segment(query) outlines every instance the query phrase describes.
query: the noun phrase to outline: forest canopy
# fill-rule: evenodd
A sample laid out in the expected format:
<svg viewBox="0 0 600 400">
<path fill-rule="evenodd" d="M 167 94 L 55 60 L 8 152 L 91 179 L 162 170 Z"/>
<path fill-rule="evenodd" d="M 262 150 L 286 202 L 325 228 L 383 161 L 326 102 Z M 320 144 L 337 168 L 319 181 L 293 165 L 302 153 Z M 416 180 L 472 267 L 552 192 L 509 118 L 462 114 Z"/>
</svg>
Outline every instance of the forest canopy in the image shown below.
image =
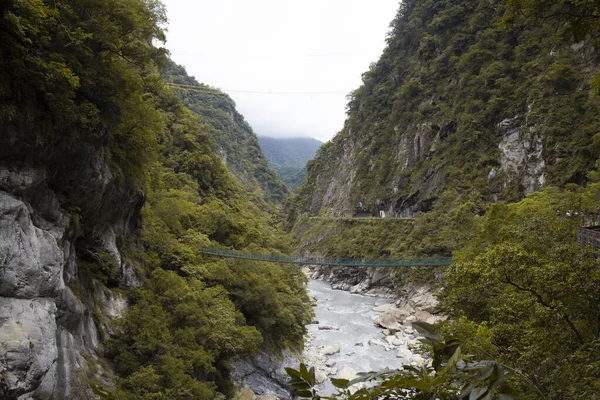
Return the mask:
<svg viewBox="0 0 600 400">
<path fill-rule="evenodd" d="M 304 287 L 305 279 L 298 267 L 214 259 L 198 255 L 197 249 L 206 245 L 282 253 L 290 252 L 290 245 L 277 229 L 269 209 L 252 203 L 244 188 L 220 161 L 211 132 L 216 129 L 188 110 L 159 74 L 167 67 L 166 49 L 154 45 L 164 40 L 165 9 L 159 1 L 153 0 L 11 0 L 0 3 L 0 157 L 8 162 L 33 165 L 48 169 L 49 185 L 61 195 L 62 206 L 72 212 L 79 256 L 87 277 L 120 291 L 118 266 L 96 235 L 101 227 L 114 222 L 128 203 L 105 203 L 103 193 L 89 182 L 84 166 L 99 165 L 105 175 L 107 192 L 120 194 L 122 201 L 144 203 L 134 235 L 117 240 L 124 262 L 134 265 L 144 284 L 127 292 L 132 307 L 112 327 L 113 334 L 102 346 L 117 375 L 116 386 L 110 397 L 128 399 L 187 399 L 232 397 L 233 385 L 229 374 L 231 360 L 256 354 L 260 348 L 277 353 L 285 349 L 302 349 L 305 326 L 312 314 Z M 96 383 L 97 394 L 110 395 Z M 78 291 L 84 302 L 88 294 L 82 289 Z M 100 327 L 104 318 L 95 314 Z"/>
</svg>

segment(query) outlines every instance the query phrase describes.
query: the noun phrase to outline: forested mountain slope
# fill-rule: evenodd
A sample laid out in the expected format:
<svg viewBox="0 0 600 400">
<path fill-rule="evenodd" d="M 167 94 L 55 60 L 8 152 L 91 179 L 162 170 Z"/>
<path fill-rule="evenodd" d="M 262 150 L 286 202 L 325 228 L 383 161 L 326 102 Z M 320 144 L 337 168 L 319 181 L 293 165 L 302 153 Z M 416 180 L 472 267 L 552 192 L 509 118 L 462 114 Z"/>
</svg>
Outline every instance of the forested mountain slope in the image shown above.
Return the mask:
<svg viewBox="0 0 600 400">
<path fill-rule="evenodd" d="M 348 118 L 341 133 L 320 149 L 315 160 L 309 163 L 307 180 L 297 196 L 288 203 L 289 223 L 303 251 L 361 258 L 365 253 L 396 257 L 452 255 L 454 264 L 438 271 L 429 281 L 447 318 L 425 344 L 444 337 L 462 344 L 462 351 L 449 351 L 443 361 L 431 370 L 416 378 L 422 391 L 408 389 L 402 393 L 408 398 L 461 398 L 574 400 L 596 398 L 600 392 L 600 281 L 598 249 L 576 240 L 582 226 L 596 224 L 600 213 L 600 176 L 598 166 L 600 135 L 598 46 L 600 35 L 600 3 L 592 1 L 562 0 L 455 1 L 433 0 L 404 0 L 393 22 L 388 44 L 379 61 L 363 76 L 363 85 L 353 92 L 348 106 Z M 476 379 L 444 388 L 442 375 L 456 366 L 458 382 L 468 369 L 455 363 L 463 354 L 468 360 L 493 359 L 506 367 L 506 372 L 490 371 Z M 417 384 L 401 371 L 368 394 L 365 398 L 394 397 L 401 389 Z M 400 217 L 416 216 L 409 220 L 370 219 L 367 225 L 356 220 L 313 218 L 309 215 L 351 216 L 355 214 Z M 416 269 L 389 273 L 396 278 L 427 278 L 427 274 Z M 505 383 L 515 389 L 502 392 Z"/>
<path fill-rule="evenodd" d="M 275 138 L 259 136 L 259 142 L 264 153 L 269 162 L 269 165 L 275 170 L 290 189 L 294 189 L 298 187 L 303 183 L 306 173 L 306 165 L 308 161 L 315 157 L 316 152 L 323 143 L 315 139 L 309 138 Z"/>
<path fill-rule="evenodd" d="M 246 190 L 220 161 L 210 127 L 186 108 L 159 74 L 168 65 L 164 50 L 152 44 L 163 39 L 164 10 L 159 2 L 138 0 L 66 0 L 26 2 L 9 0 L 0 5 L 0 398 L 86 399 L 100 397 L 120 399 L 173 399 L 232 398 L 234 389 L 229 373 L 231 359 L 256 354 L 261 347 L 277 352 L 284 348 L 300 348 L 311 313 L 299 268 L 200 257 L 196 249 L 209 245 L 287 253 L 290 245 L 274 227 L 272 216 L 251 201 Z"/>
<path fill-rule="evenodd" d="M 516 200 L 549 184 L 584 183 L 598 156 L 597 134 L 600 130 L 600 109 L 598 99 L 591 96 L 590 79 L 599 66 L 598 54 L 591 37 L 577 43 L 566 37 L 566 25 L 551 19 L 503 22 L 505 3 L 475 0 L 407 0 L 402 2 L 381 57 L 363 76 L 363 85 L 352 93 L 348 106 L 348 117 L 342 130 L 331 142 L 324 145 L 308 168 L 308 179 L 292 207 L 292 214 L 301 213 L 346 216 L 361 212 L 379 216 L 413 216 L 417 212 L 430 210 L 434 201 L 445 191 L 476 192 L 485 201 Z"/>
<path fill-rule="evenodd" d="M 226 94 L 205 84 L 201 84 L 193 77 L 188 75 L 183 67 L 169 60 L 168 69 L 162 73 L 166 81 L 173 84 L 173 90 L 183 102 L 186 107 L 199 117 L 217 143 L 217 152 L 226 166 L 250 191 L 270 202 L 281 203 L 288 192 L 286 187 L 269 166 L 266 158 L 262 151 L 257 137 L 242 115 L 237 112 L 234 101 Z"/>
</svg>

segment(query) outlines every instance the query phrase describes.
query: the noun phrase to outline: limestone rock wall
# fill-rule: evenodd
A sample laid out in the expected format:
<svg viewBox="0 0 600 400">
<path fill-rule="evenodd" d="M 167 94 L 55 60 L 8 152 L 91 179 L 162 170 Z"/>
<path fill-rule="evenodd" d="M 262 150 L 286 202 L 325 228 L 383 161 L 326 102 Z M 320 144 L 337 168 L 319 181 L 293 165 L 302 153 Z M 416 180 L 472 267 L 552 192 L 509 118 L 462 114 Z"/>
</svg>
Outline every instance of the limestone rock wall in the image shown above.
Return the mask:
<svg viewBox="0 0 600 400">
<path fill-rule="evenodd" d="M 361 204 L 352 204 L 350 193 L 353 186 L 356 172 L 356 144 L 352 135 L 341 139 L 338 145 L 343 150 L 337 159 L 330 158 L 326 154 L 327 160 L 327 168 L 321 172 L 317 180 L 313 182 L 315 189 L 311 194 L 309 204 L 309 211 L 311 215 L 318 215 L 321 210 L 324 210 L 323 215 L 334 217 L 346 216 L 356 208 L 360 208 Z M 311 164 L 309 163 L 308 175 L 311 176 Z"/>
<path fill-rule="evenodd" d="M 1 166 L 0 174 L 0 398 L 7 399 L 84 399 L 93 398 L 93 394 L 89 392 L 90 380 L 110 380 L 110 372 L 96 365 L 98 343 L 109 319 L 120 315 L 126 304 L 125 297 L 83 274 L 76 255 L 76 242 L 78 238 L 69 213 L 62 206 L 58 196 L 48 185 L 49 180 L 45 170 L 25 167 Z M 120 219 L 117 224 L 98 230 L 97 234 L 109 252 L 115 256 L 123 269 L 117 245 L 115 231 L 128 224 Z M 126 267 L 121 273 L 134 281 L 139 278 L 130 276 Z M 95 364 L 95 374 L 91 377 L 89 365 Z"/>
<path fill-rule="evenodd" d="M 522 116 L 517 116 L 502 120 L 498 125 L 498 131 L 502 137 L 498 147 L 501 153 L 499 167 L 493 167 L 488 176 L 489 180 L 503 176 L 502 183 L 503 188 L 516 180 L 526 194 L 541 190 L 545 182 L 546 163 L 543 156 L 544 148 L 544 136 L 533 127 L 525 125 Z"/>
</svg>

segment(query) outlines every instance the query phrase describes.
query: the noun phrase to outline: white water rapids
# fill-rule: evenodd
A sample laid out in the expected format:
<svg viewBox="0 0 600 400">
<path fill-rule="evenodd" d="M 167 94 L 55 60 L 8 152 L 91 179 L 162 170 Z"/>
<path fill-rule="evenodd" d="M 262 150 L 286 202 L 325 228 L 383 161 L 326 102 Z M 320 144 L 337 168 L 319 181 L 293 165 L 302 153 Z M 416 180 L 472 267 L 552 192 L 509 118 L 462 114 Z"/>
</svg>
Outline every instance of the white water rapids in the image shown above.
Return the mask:
<svg viewBox="0 0 600 400">
<path fill-rule="evenodd" d="M 373 322 L 381 313 L 373 309 L 378 306 L 389 304 L 391 300 L 351 293 L 346 291 L 332 289 L 329 283 L 317 280 L 310 280 L 308 284 L 308 294 L 317 300 L 314 310 L 316 323 L 307 326 L 308 334 L 304 351 L 300 357 L 289 355 L 283 360 L 275 360 L 264 354 L 252 361 L 241 362 L 236 365 L 234 375 L 239 385 L 252 388 L 255 394 L 265 396 L 276 396 L 280 398 L 290 398 L 288 382 L 289 378 L 285 372 L 284 367 L 298 368 L 301 361 L 317 370 L 317 379 L 323 382 L 317 386 L 321 395 L 329 395 L 335 390 L 329 378 L 339 378 L 352 379 L 355 372 L 379 371 L 387 368 L 396 369 L 419 358 L 408 350 L 407 342 L 415 343 L 416 339 L 410 334 L 395 338 L 388 336 L 394 343 L 385 340 L 384 330 Z M 325 354 L 327 349 L 339 347 L 339 351 L 332 354 Z M 334 329 L 318 329 L 327 326 Z"/>
<path fill-rule="evenodd" d="M 319 323 L 308 325 L 309 337 L 304 357 L 307 364 L 315 366 L 330 377 L 336 377 L 340 372 L 348 367 L 357 372 L 379 371 L 386 368 L 395 369 L 400 367 L 407 361 L 401 357 L 397 357 L 398 350 L 384 340 L 383 330 L 374 324 L 374 320 L 380 313 L 373 310 L 377 306 L 389 303 L 391 300 L 365 296 L 344 291 L 331 289 L 329 283 L 312 279 L 308 285 L 309 295 L 316 299 L 315 318 Z M 323 348 L 334 345 L 339 345 L 339 353 L 328 355 L 325 360 L 321 353 Z M 335 390 L 328 379 L 318 387 L 321 393 L 326 395 Z M 319 330 L 320 325 L 327 325 L 339 328 L 339 330 Z"/>
</svg>

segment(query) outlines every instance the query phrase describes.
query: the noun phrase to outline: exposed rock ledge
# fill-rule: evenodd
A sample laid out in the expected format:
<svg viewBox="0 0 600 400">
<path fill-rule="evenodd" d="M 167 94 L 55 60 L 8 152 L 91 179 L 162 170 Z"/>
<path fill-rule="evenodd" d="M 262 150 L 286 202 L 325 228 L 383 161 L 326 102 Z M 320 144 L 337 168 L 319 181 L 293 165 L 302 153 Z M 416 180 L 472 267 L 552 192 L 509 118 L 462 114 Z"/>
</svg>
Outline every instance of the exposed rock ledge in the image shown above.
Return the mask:
<svg viewBox="0 0 600 400">
<path fill-rule="evenodd" d="M 386 298 L 394 298 L 394 278 L 386 269 L 373 267 L 361 268 L 336 267 L 324 266 L 306 266 L 304 269 L 305 274 L 312 279 L 317 279 L 326 281 L 330 283 L 333 289 L 345 290 L 350 292 Z"/>
<path fill-rule="evenodd" d="M 119 316 L 127 304 L 123 294 L 110 290 L 93 279 L 82 281 L 75 250 L 76 236 L 70 226 L 72 217 L 62 206 L 58 196 L 48 186 L 47 173 L 42 169 L 0 166 L 0 377 L 0 399 L 83 399 L 94 398 L 89 386 L 82 378 L 91 378 L 103 381 L 110 378 L 110 372 L 96 365 L 97 376 L 85 376 L 89 365 L 96 364 L 96 349 L 102 333 L 109 329 L 106 324 L 110 318 Z M 97 237 L 110 249 L 116 249 L 116 231 L 123 235 L 125 231 L 115 225 L 109 225 L 97 231 Z M 111 181 L 97 182 L 99 188 L 110 186 Z M 127 267 L 120 262 L 122 276 L 127 274 Z M 113 220 L 117 224 L 128 225 L 124 220 Z M 102 171 L 104 166 L 100 163 L 95 165 Z"/>
</svg>

